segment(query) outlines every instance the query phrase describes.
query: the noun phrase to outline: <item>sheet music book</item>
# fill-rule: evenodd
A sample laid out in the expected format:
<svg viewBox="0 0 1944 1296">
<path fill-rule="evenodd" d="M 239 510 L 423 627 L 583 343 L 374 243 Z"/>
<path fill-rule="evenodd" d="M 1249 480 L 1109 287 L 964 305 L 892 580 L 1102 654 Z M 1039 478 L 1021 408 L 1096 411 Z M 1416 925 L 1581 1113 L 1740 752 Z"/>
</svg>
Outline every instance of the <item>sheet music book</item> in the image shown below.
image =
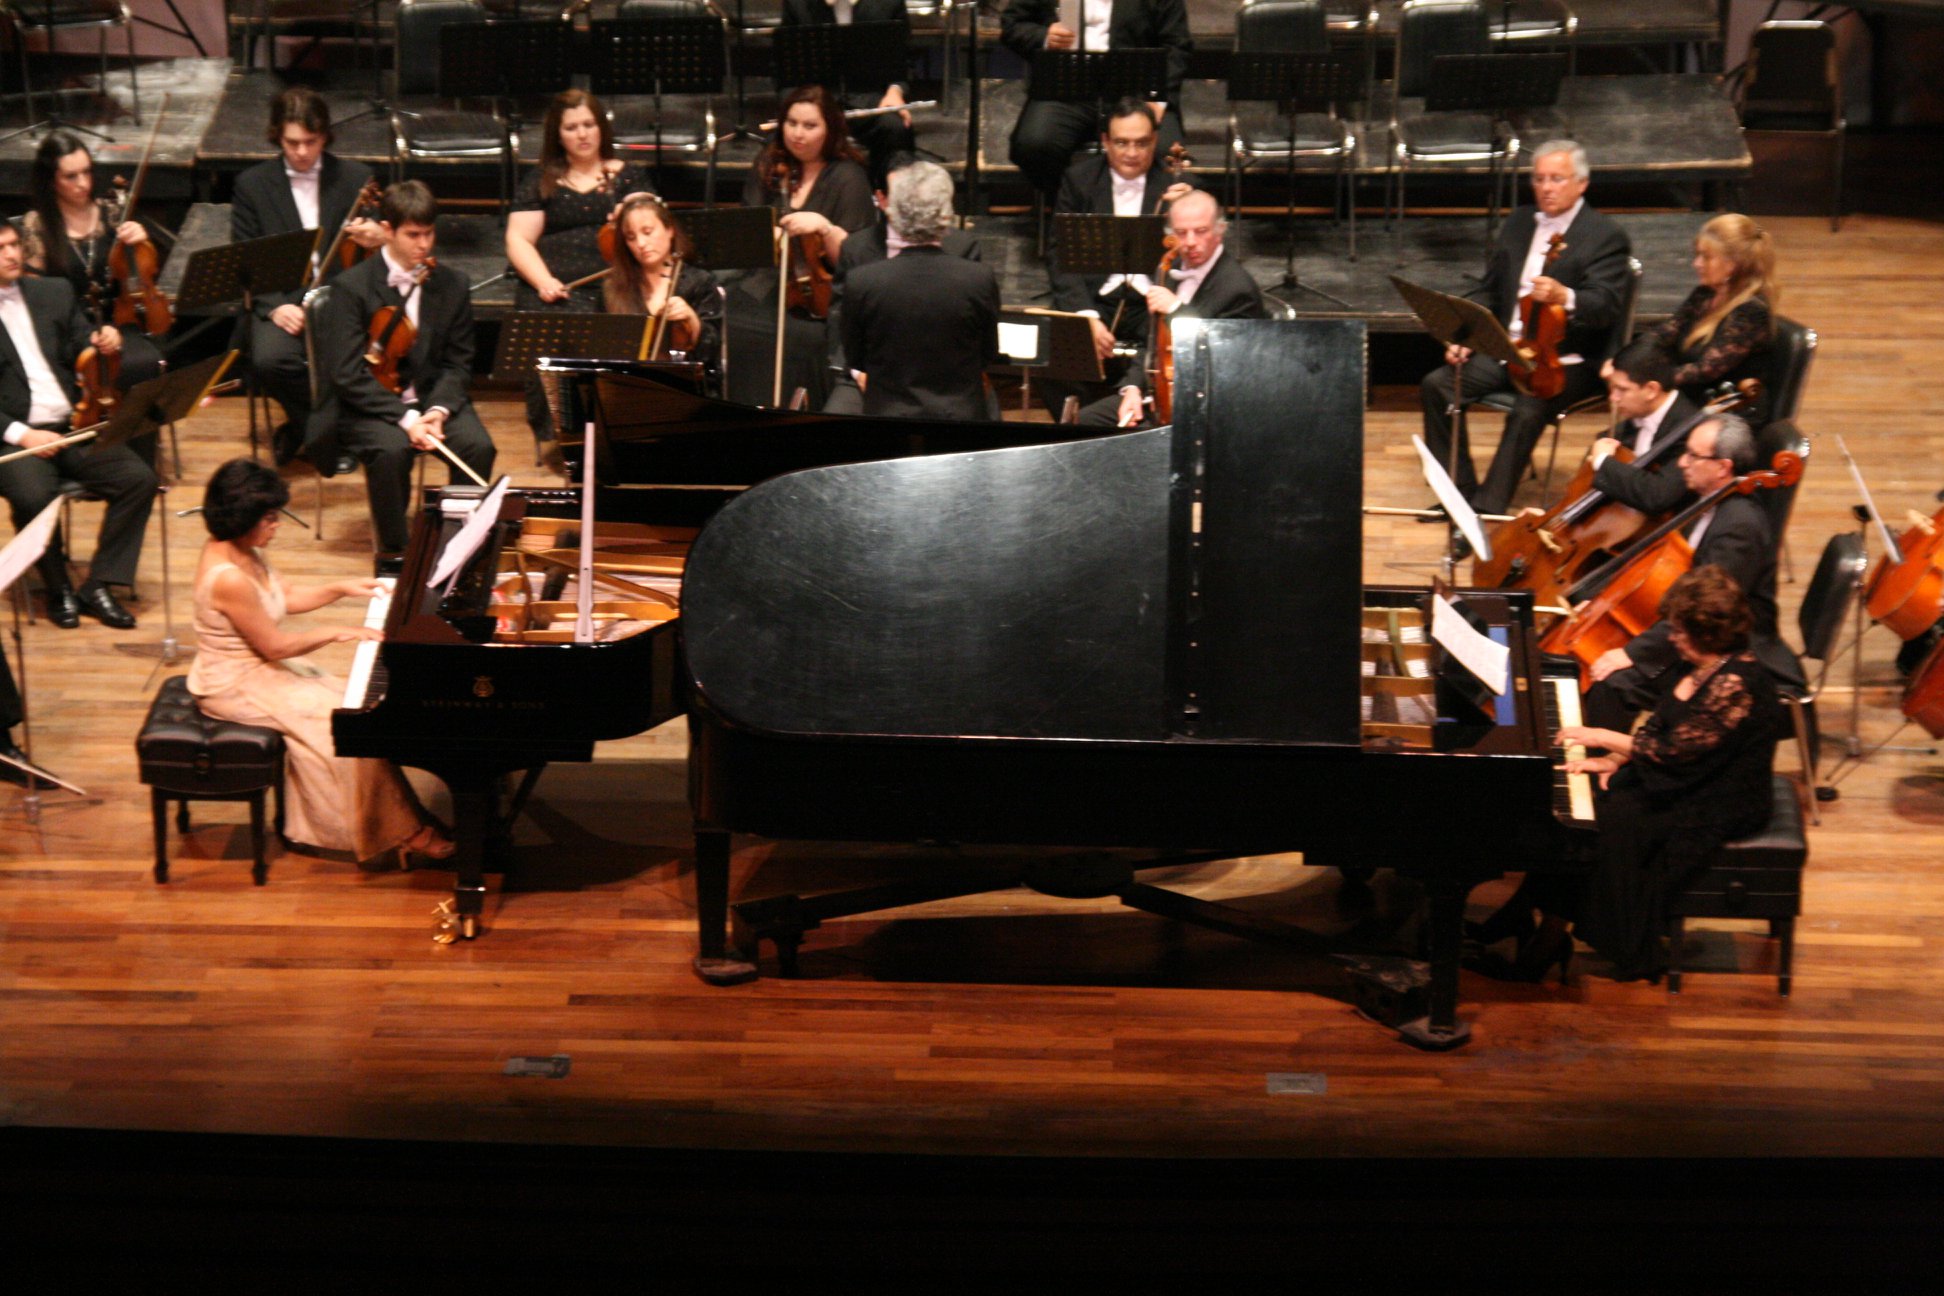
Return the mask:
<svg viewBox="0 0 1944 1296">
<path fill-rule="evenodd" d="M 41 558 L 59 521 L 62 501 L 56 497 L 30 522 L 19 530 L 13 539 L 0 550 L 0 593 L 4 593 L 14 582 Z"/>
<path fill-rule="evenodd" d="M 1476 513 L 1452 481 L 1445 469 L 1429 451 L 1420 435 L 1414 435 L 1411 440 L 1418 452 L 1426 482 L 1430 484 L 1446 512 L 1472 547 L 1478 561 L 1489 562 L 1491 558 L 1491 545 L 1483 531 Z"/>
<path fill-rule="evenodd" d="M 1433 592 L 1431 638 L 1441 646 L 1471 674 L 1497 695 L 1504 696 L 1509 686 L 1509 648 L 1477 630 L 1442 592 Z"/>
<path fill-rule="evenodd" d="M 477 552 L 498 521 L 510 481 L 509 477 L 502 475 L 479 502 L 470 516 L 447 544 L 426 584 L 427 589 L 440 587 L 454 578 Z"/>
</svg>

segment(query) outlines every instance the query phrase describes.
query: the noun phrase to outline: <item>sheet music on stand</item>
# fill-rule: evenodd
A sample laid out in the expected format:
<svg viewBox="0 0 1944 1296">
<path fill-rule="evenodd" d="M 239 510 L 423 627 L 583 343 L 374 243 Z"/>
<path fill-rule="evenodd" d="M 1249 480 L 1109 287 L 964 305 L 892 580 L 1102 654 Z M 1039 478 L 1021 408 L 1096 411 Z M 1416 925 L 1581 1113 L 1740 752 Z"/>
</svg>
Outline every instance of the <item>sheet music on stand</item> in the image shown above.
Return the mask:
<svg viewBox="0 0 1944 1296">
<path fill-rule="evenodd" d="M 1045 380 L 1079 383 L 1103 381 L 1104 369 L 1093 343 L 1090 316 L 1038 307 L 1003 307 L 999 317 L 999 350 L 1005 358 L 1003 367 L 1027 369 Z"/>
<path fill-rule="evenodd" d="M 1088 213 L 1058 213 L 1053 218 L 1053 244 L 1057 252 L 1060 272 L 1087 275 L 1137 274 L 1152 276 L 1166 251 L 1167 219 L 1161 216 L 1117 216 Z"/>
<path fill-rule="evenodd" d="M 1490 562 L 1492 555 L 1491 544 L 1483 531 L 1478 516 L 1443 466 L 1431 454 L 1420 435 L 1413 435 L 1412 442 L 1418 452 L 1424 476 L 1454 526 L 1470 544 L 1479 562 Z"/>
<path fill-rule="evenodd" d="M 1419 285 L 1393 274 L 1390 281 L 1434 339 L 1447 345 L 1458 345 L 1508 364 L 1521 361 L 1517 348 L 1501 321 L 1487 308 L 1466 298 L 1443 293 Z"/>
<path fill-rule="evenodd" d="M 57 497 L 26 525 L 20 528 L 15 535 L 0 551 L 0 594 L 4 594 L 14 582 L 41 558 L 60 519 L 62 500 Z"/>
<path fill-rule="evenodd" d="M 302 230 L 205 248 L 191 254 L 185 266 L 174 305 L 177 315 L 222 315 L 239 313 L 244 297 L 270 293 L 293 293 L 301 289 L 322 231 Z"/>
<path fill-rule="evenodd" d="M 651 321 L 649 316 L 596 313 L 516 312 L 503 321 L 491 376 L 498 381 L 521 381 L 534 372 L 542 359 L 575 359 L 605 361 L 641 361 Z"/>
<path fill-rule="evenodd" d="M 498 522 L 510 481 L 509 477 L 502 475 L 478 502 L 470 515 L 444 547 L 426 584 L 428 590 L 452 583 L 479 549 Z"/>
</svg>

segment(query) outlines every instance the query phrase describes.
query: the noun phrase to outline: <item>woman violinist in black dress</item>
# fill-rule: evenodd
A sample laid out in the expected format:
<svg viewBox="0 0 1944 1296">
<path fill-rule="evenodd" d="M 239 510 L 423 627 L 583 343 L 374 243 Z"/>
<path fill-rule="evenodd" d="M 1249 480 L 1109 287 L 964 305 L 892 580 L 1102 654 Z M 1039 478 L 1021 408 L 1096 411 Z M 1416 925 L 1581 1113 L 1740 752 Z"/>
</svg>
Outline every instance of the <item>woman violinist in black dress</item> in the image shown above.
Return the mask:
<svg viewBox="0 0 1944 1296">
<path fill-rule="evenodd" d="M 608 117 L 599 100 L 587 91 L 572 88 L 554 96 L 544 123 L 539 166 L 524 177 L 509 211 L 505 241 L 507 257 L 517 275 L 515 309 L 522 312 L 545 311 L 592 313 L 602 310 L 602 285 L 598 281 L 570 290 L 565 286 L 607 266 L 598 238 L 623 198 L 646 189 L 642 168 L 616 158 Z M 537 443 L 550 442 L 552 433 L 546 405 L 537 380 L 527 384 L 527 415 Z"/>
<path fill-rule="evenodd" d="M 662 339 L 651 359 L 691 360 L 703 366 L 713 388 L 720 380 L 720 334 L 722 299 L 713 274 L 693 263 L 693 249 L 679 223 L 659 199 L 649 195 L 636 195 L 624 201 L 615 219 L 613 270 L 602 283 L 605 307 L 610 313 L 661 316 Z"/>
<path fill-rule="evenodd" d="M 1773 243 L 1766 231 L 1746 216 L 1730 213 L 1711 218 L 1695 237 L 1693 265 L 1699 285 L 1671 316 L 1652 331 L 1652 336 L 1675 361 L 1674 384 L 1696 404 L 1707 404 L 1708 392 L 1722 383 L 1754 378 L 1766 385 L 1770 379 L 1774 307 L 1778 294 Z M 1765 389 L 1743 416 L 1757 430 L 1768 421 L 1770 395 Z"/>
<path fill-rule="evenodd" d="M 1752 616 L 1740 587 L 1720 567 L 1704 565 L 1677 579 L 1661 606 L 1685 669 L 1665 672 L 1666 691 L 1646 721 L 1631 735 L 1599 728 L 1571 727 L 1560 730 L 1557 743 L 1605 750 L 1605 754 L 1567 762 L 1567 772 L 1596 775 L 1598 836 L 1590 873 L 1529 874 L 1511 900 L 1488 921 L 1467 933 L 1478 942 L 1519 937 L 1516 959 L 1485 967 L 1520 980 L 1541 980 L 1556 965 L 1564 979 L 1577 938 L 1611 961 L 1616 979 L 1657 979 L 1665 968 L 1666 903 L 1723 843 L 1749 836 L 1764 827 L 1771 813 L 1772 752 L 1785 720 L 1771 677 L 1748 650 Z"/>
<path fill-rule="evenodd" d="M 840 102 L 821 86 L 795 88 L 785 98 L 778 130 L 753 165 L 743 192 L 743 205 L 775 207 L 782 230 L 794 240 L 806 239 L 825 272 L 833 269 L 847 235 L 872 225 L 878 219 L 870 182 L 859 153 L 849 140 Z M 739 283 L 731 321 L 734 360 L 730 378 L 732 398 L 747 404 L 771 404 L 774 357 L 777 276 L 763 271 Z M 785 402 L 798 387 L 808 390 L 811 409 L 821 408 L 831 382 L 826 346 L 826 321 L 805 309 L 791 308 L 786 316 L 782 392 Z"/>
<path fill-rule="evenodd" d="M 21 221 L 23 260 L 30 273 L 68 278 L 78 299 L 96 326 L 111 323 L 114 303 L 121 287 L 111 275 L 111 254 L 117 242 L 130 249 L 150 239 L 150 230 L 139 220 L 117 221 L 118 202 L 97 196 L 92 157 L 82 138 L 71 132 L 57 129 L 44 138 L 36 152 L 30 174 L 30 208 Z M 163 357 L 156 340 L 136 327 L 121 326 L 123 347 L 116 387 L 124 390 L 163 372 Z M 155 437 L 140 438 L 133 448 L 153 464 Z"/>
</svg>

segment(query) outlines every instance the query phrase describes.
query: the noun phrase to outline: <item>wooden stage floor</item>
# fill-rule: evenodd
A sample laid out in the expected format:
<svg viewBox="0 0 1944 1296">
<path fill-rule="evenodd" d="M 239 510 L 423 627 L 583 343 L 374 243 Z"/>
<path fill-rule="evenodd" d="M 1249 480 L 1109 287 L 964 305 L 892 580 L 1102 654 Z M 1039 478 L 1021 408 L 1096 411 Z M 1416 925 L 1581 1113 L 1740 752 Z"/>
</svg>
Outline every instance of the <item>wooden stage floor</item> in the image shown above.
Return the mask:
<svg viewBox="0 0 1944 1296">
<path fill-rule="evenodd" d="M 153 542 L 142 567 L 143 624 L 135 632 L 26 630 L 38 756 L 91 796 L 48 796 L 38 827 L 25 823 L 14 791 L 0 791 L 0 1126 L 650 1148 L 1131 1158 L 1808 1156 L 1911 1157 L 1944 1154 L 1944 758 L 1882 753 L 1852 770 L 1812 836 L 1793 998 L 1776 996 L 1773 953 L 1754 925 L 1702 924 L 1684 993 L 1613 982 L 1583 963 L 1566 988 L 1511 986 L 1465 974 L 1461 991 L 1474 1042 L 1450 1055 L 1422 1055 L 1355 1016 L 1331 967 L 1113 908 L 1012 892 L 828 925 L 808 938 L 802 978 L 710 990 L 688 971 L 694 941 L 681 725 L 601 748 L 594 764 L 551 769 L 517 831 L 518 870 L 494 885 L 478 942 L 435 945 L 431 909 L 450 892 L 447 873 L 364 870 L 348 861 L 282 853 L 265 888 L 250 886 L 245 822 L 231 806 L 198 807 L 194 831 L 172 842 L 172 883 L 152 883 L 147 803 L 131 745 L 156 680 L 136 648 L 161 638 L 161 563 Z M 1928 346 L 1944 329 L 1944 307 L 1910 290 L 1944 266 L 1944 226 L 1856 216 L 1835 236 L 1816 218 L 1777 220 L 1787 311 L 1823 336 L 1801 421 L 1818 439 L 1789 537 L 1797 581 L 1783 587 L 1788 625 L 1825 537 L 1845 527 L 1855 494 L 1831 434 L 1845 435 L 1886 510 L 1931 512 L 1944 475 L 1944 414 Z M 1209 866 L 1181 875 L 1195 892 L 1340 925 L 1336 879 L 1289 856 Z M 775 846 L 743 839 L 734 884 L 743 897 L 868 880 L 911 852 Z M 369 555 L 360 481 L 332 482 L 322 542 L 289 527 L 273 557 L 292 578 L 356 575 Z M 1414 390 L 1377 390 L 1365 447 L 1369 502 L 1415 506 L 1427 494 L 1413 471 Z M 229 400 L 183 428 L 184 483 L 170 509 L 192 506 L 213 467 L 244 448 L 241 404 Z M 1435 556 L 1435 529 L 1378 518 L 1367 527 L 1366 580 L 1424 579 Z M 1896 728 L 1888 633 L 1864 639 L 1862 738 L 1876 743 Z M 495 397 L 484 412 L 516 481 L 536 482 L 518 404 Z M 174 614 L 184 638 L 198 525 L 172 516 Z M 511 1057 L 569 1055 L 561 1080 L 505 1075 Z M 1848 728 L 1846 667 L 1822 720 L 1837 745 Z M 312 479 L 293 471 L 296 508 L 308 510 Z"/>
</svg>

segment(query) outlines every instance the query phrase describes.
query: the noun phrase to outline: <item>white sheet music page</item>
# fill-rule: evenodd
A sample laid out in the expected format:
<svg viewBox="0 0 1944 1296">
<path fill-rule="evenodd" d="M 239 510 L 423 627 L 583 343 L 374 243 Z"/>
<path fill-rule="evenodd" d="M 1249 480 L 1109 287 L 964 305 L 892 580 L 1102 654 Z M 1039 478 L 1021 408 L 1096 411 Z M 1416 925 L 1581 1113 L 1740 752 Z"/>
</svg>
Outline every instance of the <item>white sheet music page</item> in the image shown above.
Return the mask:
<svg viewBox="0 0 1944 1296">
<path fill-rule="evenodd" d="M 1483 532 L 1476 513 L 1456 487 L 1446 470 L 1429 451 L 1420 435 L 1413 435 L 1412 442 L 1419 454 L 1425 478 L 1449 516 L 1456 522 L 1460 532 L 1471 545 L 1475 556 L 1480 562 L 1489 562 L 1492 556 L 1491 546 Z"/>
<path fill-rule="evenodd" d="M 451 579 L 480 548 L 484 540 L 498 520 L 510 479 L 503 475 L 479 502 L 472 514 L 446 545 L 427 583 L 427 589 L 441 586 Z"/>
<path fill-rule="evenodd" d="M 1434 641 L 1442 646 L 1469 671 L 1497 695 L 1506 694 L 1509 684 L 1509 649 L 1478 630 L 1441 594 L 1434 592 L 1431 634 Z"/>
<path fill-rule="evenodd" d="M 998 348 L 1002 355 L 1015 363 L 1029 364 L 1038 358 L 1039 352 L 1039 326 L 1021 323 L 1000 322 L 998 326 Z"/>
<path fill-rule="evenodd" d="M 55 498 L 0 551 L 0 592 L 4 592 L 29 568 L 39 560 L 45 551 L 60 515 L 61 499 Z"/>
</svg>

